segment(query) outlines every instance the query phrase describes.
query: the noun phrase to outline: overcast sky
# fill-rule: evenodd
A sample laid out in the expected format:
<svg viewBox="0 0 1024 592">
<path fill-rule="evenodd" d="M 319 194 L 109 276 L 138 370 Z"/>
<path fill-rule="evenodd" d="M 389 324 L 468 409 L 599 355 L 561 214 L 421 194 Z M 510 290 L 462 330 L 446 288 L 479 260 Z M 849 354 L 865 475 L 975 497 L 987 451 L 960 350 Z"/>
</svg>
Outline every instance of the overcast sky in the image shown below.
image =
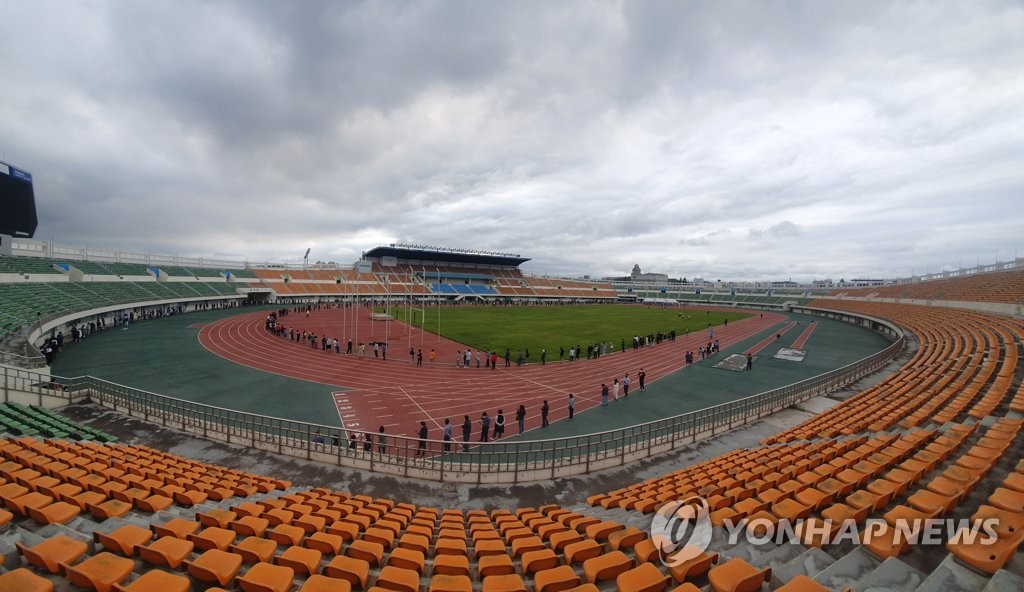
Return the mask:
<svg viewBox="0 0 1024 592">
<path fill-rule="evenodd" d="M 130 1 L 0 0 L 0 158 L 34 174 L 40 239 L 107 248 L 251 260 L 296 261 L 312 246 L 311 260 L 355 261 L 363 250 L 394 241 L 515 252 L 534 259 L 523 267 L 528 273 L 625 275 L 636 262 L 646 271 L 724 280 L 892 277 L 1024 255 L 1024 4 L 1020 0 L 952 2 L 498 2 Z"/>
</svg>

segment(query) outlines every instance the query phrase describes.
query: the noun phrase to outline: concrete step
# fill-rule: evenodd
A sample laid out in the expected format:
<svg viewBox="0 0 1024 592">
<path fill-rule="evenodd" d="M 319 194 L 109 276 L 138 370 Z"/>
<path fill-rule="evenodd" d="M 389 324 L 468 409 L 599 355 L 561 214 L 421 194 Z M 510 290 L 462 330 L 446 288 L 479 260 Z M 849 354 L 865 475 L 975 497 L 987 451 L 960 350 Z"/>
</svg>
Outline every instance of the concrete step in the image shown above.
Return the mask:
<svg viewBox="0 0 1024 592">
<path fill-rule="evenodd" d="M 612 520 L 630 526 L 634 526 L 645 529 L 650 524 L 651 516 L 638 512 L 617 508 L 604 509 L 599 506 L 592 506 L 585 504 L 578 504 L 565 509 L 579 514 L 596 518 L 602 520 Z M 638 524 L 644 526 L 636 526 Z"/>
<path fill-rule="evenodd" d="M 917 592 L 977 592 L 985 587 L 988 582 L 987 578 L 960 564 L 950 554 L 935 568 L 917 588 Z"/>
<path fill-rule="evenodd" d="M 855 592 L 904 592 L 908 590 L 913 590 L 921 584 L 926 578 L 926 574 L 912 567 L 895 557 L 891 557 L 883 562 L 875 569 L 861 578 L 851 586 Z"/>
<path fill-rule="evenodd" d="M 632 512 L 630 516 L 623 522 L 628 527 L 633 527 L 645 532 L 649 532 L 651 524 L 653 518 L 653 514 L 648 515 L 638 512 Z"/>
<path fill-rule="evenodd" d="M 773 576 L 783 583 L 788 582 L 798 575 L 804 575 L 813 579 L 816 575 L 837 561 L 819 548 L 810 548 L 788 562 L 773 570 Z"/>
<path fill-rule="evenodd" d="M 989 580 L 987 584 L 980 592 L 1018 592 L 1024 589 L 1024 578 L 1004 569 L 1000 569 Z"/>
<path fill-rule="evenodd" d="M 880 562 L 872 556 L 859 545 L 851 551 L 833 563 L 816 575 L 813 579 L 825 586 L 834 589 L 840 589 L 847 586 L 852 586 L 879 566 Z"/>
<path fill-rule="evenodd" d="M 774 570 L 786 564 L 807 551 L 807 548 L 797 543 L 787 543 L 779 545 L 772 543 L 765 545 L 751 545 L 751 563 L 756 566 L 761 567 L 770 567 Z"/>
</svg>

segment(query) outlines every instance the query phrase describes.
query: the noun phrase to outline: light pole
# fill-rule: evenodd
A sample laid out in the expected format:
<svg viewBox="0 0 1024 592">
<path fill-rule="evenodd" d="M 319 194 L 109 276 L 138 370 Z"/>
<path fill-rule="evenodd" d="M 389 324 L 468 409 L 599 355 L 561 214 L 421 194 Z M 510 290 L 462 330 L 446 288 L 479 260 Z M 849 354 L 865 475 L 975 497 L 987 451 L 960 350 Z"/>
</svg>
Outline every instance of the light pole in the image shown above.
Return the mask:
<svg viewBox="0 0 1024 592">
<path fill-rule="evenodd" d="M 441 301 L 439 297 L 436 301 L 437 303 L 437 341 L 440 342 L 441 336 L 441 310 L 440 303 Z M 435 267 L 435 270 L 437 274 L 436 279 L 438 285 L 440 285 L 440 273 L 439 268 Z"/>
</svg>

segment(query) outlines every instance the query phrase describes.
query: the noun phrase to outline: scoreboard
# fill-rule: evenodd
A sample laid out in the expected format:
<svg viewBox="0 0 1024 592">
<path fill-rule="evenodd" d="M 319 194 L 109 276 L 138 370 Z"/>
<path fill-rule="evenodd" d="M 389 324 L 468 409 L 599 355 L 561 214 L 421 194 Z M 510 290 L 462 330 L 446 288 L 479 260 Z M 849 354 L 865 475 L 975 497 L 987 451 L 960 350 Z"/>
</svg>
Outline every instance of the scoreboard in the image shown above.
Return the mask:
<svg viewBox="0 0 1024 592">
<path fill-rule="evenodd" d="M 0 235 L 9 235 L 15 237 L 32 238 L 36 230 L 38 223 L 34 197 L 32 178 L 30 173 L 6 163 L 0 161 Z"/>
</svg>

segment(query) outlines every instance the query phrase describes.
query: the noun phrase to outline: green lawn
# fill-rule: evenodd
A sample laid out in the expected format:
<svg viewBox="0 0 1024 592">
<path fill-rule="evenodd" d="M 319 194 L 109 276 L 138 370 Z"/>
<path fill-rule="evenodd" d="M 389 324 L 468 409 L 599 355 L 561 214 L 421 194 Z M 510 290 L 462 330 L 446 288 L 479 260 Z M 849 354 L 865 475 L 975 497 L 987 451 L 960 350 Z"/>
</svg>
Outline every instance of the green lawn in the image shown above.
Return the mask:
<svg viewBox="0 0 1024 592">
<path fill-rule="evenodd" d="M 557 359 L 560 347 L 568 348 L 580 344 L 584 352 L 589 344 L 611 341 L 618 352 L 623 338 L 629 348 L 633 336 L 676 331 L 677 335 L 707 328 L 709 324 L 714 326 L 744 318 L 750 314 L 698 311 L 674 308 L 616 305 L 590 305 L 586 306 L 478 306 L 427 308 L 423 314 L 413 310 L 413 324 L 419 327 L 426 316 L 426 330 L 482 350 L 503 352 L 508 348 L 514 356 L 519 347 L 529 351 L 533 360 L 538 360 L 541 349 L 547 349 L 549 360 Z M 391 315 L 405 322 L 407 308 L 391 308 Z M 437 324 L 440 313 L 440 332 Z"/>
</svg>

